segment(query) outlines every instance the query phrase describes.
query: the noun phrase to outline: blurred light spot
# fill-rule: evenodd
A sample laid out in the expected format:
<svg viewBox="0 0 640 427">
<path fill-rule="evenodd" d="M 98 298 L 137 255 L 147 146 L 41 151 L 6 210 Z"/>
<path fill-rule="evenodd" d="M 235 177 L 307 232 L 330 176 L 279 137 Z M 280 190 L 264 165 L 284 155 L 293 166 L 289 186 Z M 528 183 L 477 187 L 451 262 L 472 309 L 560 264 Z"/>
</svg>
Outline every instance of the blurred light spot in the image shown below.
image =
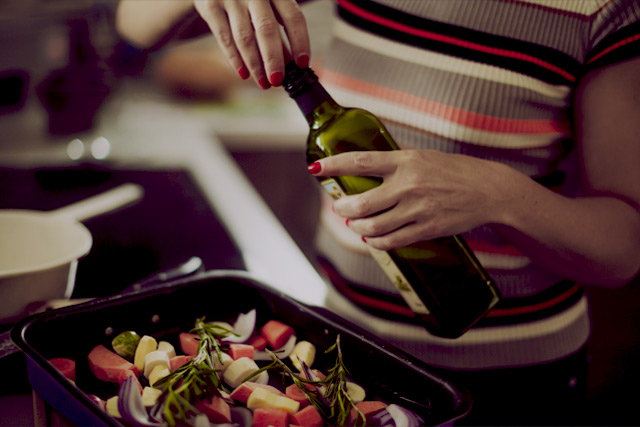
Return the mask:
<svg viewBox="0 0 640 427">
<path fill-rule="evenodd" d="M 107 158 L 110 152 L 110 142 L 106 138 L 102 137 L 98 137 L 92 142 L 91 147 L 91 154 L 95 159 L 100 160 Z"/>
<path fill-rule="evenodd" d="M 84 144 L 81 140 L 76 138 L 70 141 L 67 146 L 67 154 L 70 159 L 74 160 L 78 160 L 83 156 L 84 152 Z"/>
</svg>

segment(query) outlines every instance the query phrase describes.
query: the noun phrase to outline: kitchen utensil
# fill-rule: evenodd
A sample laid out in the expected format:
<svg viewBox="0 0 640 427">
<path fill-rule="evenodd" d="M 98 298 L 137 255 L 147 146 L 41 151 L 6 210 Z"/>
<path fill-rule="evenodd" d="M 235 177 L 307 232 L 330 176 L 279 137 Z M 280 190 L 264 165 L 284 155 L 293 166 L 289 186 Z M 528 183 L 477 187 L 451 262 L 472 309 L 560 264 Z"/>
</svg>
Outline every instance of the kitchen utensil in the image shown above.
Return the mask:
<svg viewBox="0 0 640 427">
<path fill-rule="evenodd" d="M 417 413 L 429 425 L 447 424 L 464 417 L 470 408 L 471 398 L 467 391 L 432 373 L 426 364 L 343 319 L 325 309 L 300 303 L 244 271 L 234 270 L 213 270 L 200 275 L 167 283 L 136 293 L 108 297 L 21 320 L 12 331 L 12 339 L 26 355 L 28 376 L 33 389 L 58 412 L 77 425 L 122 425 L 119 420 L 107 414 L 90 399 L 89 393 L 105 398 L 118 394 L 118 384 L 99 381 L 89 370 L 87 355 L 95 345 L 102 344 L 109 347 L 112 339 L 121 331 L 132 330 L 171 342 L 179 349 L 178 334 L 193 327 L 195 319 L 204 316 L 212 320 L 235 319 L 238 314 L 256 309 L 257 327 L 274 318 L 293 326 L 299 340 L 312 341 L 318 349 L 313 367 L 324 370 L 335 363 L 335 353 L 325 354 L 324 350 L 334 343 L 339 333 L 344 362 L 351 372 L 353 380 L 367 390 L 367 400 L 380 399 L 398 404 Z M 76 360 L 76 383 L 71 383 L 47 361 L 54 357 L 66 357 Z M 273 375 L 272 380 L 277 381 L 278 375 Z"/>
<path fill-rule="evenodd" d="M 140 185 L 128 183 L 84 200 L 52 211 L 45 212 L 26 210 L 0 210 L 0 323 L 14 323 L 29 302 L 70 297 L 75 283 L 75 275 L 78 259 L 88 253 L 92 245 L 92 235 L 81 221 L 106 213 L 133 202 L 142 197 L 143 191 Z"/>
</svg>

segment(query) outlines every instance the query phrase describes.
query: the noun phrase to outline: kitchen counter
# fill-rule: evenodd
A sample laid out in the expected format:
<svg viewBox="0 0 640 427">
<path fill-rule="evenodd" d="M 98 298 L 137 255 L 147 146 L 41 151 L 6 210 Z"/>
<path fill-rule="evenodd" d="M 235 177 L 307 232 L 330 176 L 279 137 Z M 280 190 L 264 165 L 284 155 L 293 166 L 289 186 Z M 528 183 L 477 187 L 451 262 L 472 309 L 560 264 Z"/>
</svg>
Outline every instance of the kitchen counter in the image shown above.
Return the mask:
<svg viewBox="0 0 640 427">
<path fill-rule="evenodd" d="M 247 116 L 239 115 L 236 110 L 227 110 L 169 99 L 144 80 L 131 79 L 121 82 L 102 107 L 92 131 L 66 138 L 46 136 L 41 130 L 46 127 L 44 114 L 37 103 L 28 104 L 22 112 L 0 118 L 0 166 L 25 170 L 42 167 L 65 168 L 89 162 L 94 165 L 144 171 L 178 170 L 187 171 L 195 183 L 208 207 L 217 217 L 238 249 L 246 269 L 260 279 L 302 302 L 320 306 L 324 304 L 326 284 L 235 162 L 217 134 L 222 132 L 228 140 L 255 146 L 261 138 L 261 125 L 247 126 Z M 0 363 L 11 366 L 12 381 L 3 381 L 5 385 L 14 384 L 10 390 L 4 385 L 0 399 L 1 425 L 33 425 L 32 397 L 25 386 L 22 354 L 16 354 Z M 292 116 L 296 112 L 285 107 L 281 110 L 269 107 L 272 115 L 268 129 L 288 129 L 282 139 L 269 130 L 267 139 L 296 143 L 304 131 L 304 122 Z"/>
</svg>

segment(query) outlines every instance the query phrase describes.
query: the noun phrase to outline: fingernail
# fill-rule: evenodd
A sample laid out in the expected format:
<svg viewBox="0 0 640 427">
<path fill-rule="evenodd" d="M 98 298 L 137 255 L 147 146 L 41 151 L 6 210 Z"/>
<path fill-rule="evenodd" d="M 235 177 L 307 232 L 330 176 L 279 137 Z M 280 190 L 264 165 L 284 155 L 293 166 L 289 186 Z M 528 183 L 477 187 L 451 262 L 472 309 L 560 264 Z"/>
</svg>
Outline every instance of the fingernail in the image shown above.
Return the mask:
<svg viewBox="0 0 640 427">
<path fill-rule="evenodd" d="M 238 71 L 239 74 L 242 79 L 245 80 L 250 77 L 250 74 L 248 70 L 245 66 L 242 66 Z"/>
<path fill-rule="evenodd" d="M 271 86 L 266 77 L 262 76 L 259 80 L 258 82 L 261 88 L 267 90 L 265 89 L 269 89 Z"/>
<path fill-rule="evenodd" d="M 345 223 L 348 228 L 349 224 L 349 219 L 347 218 L 345 222 Z"/>
<path fill-rule="evenodd" d="M 308 169 L 309 173 L 314 174 L 316 174 L 320 172 L 321 170 L 321 164 L 318 162 L 314 162 L 309 165 L 308 164 Z"/>
<path fill-rule="evenodd" d="M 366 243 L 367 241 L 366 237 L 364 236 L 362 236 L 362 241 Z"/>
<path fill-rule="evenodd" d="M 273 72 L 270 77 L 270 81 L 273 86 L 279 86 L 282 84 L 283 80 L 283 73 L 279 72 Z"/>
<path fill-rule="evenodd" d="M 300 68 L 307 68 L 309 65 L 309 56 L 305 54 L 298 56 L 296 63 Z"/>
</svg>

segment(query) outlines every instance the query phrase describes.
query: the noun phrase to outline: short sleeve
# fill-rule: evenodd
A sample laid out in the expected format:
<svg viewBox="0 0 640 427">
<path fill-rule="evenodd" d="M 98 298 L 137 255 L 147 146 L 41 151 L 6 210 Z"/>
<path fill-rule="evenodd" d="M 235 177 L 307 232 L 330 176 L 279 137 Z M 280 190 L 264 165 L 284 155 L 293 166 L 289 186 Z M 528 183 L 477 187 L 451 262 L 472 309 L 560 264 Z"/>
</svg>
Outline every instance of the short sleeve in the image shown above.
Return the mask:
<svg viewBox="0 0 640 427">
<path fill-rule="evenodd" d="M 587 56 L 585 65 L 591 70 L 640 56 L 640 0 L 608 0 L 592 17 L 590 40 L 591 48 Z"/>
</svg>

